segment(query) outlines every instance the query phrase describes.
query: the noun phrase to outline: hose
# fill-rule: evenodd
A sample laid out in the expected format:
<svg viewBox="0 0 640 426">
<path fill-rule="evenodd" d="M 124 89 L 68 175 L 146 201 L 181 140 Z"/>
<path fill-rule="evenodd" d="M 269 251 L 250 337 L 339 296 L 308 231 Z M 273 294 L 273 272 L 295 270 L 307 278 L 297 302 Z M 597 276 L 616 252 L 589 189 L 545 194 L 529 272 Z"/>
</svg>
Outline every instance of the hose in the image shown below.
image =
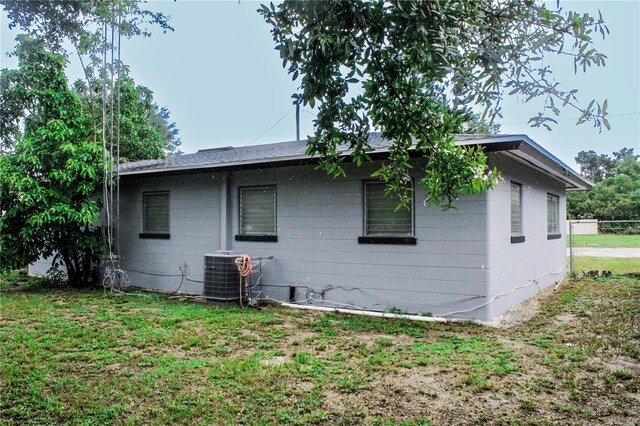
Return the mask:
<svg viewBox="0 0 640 426">
<path fill-rule="evenodd" d="M 247 278 L 252 274 L 252 261 L 249 255 L 242 255 L 234 260 L 237 267 L 239 274 L 239 290 L 240 306 L 243 307 L 243 294 L 242 289 L 243 277 L 246 283 Z"/>
</svg>

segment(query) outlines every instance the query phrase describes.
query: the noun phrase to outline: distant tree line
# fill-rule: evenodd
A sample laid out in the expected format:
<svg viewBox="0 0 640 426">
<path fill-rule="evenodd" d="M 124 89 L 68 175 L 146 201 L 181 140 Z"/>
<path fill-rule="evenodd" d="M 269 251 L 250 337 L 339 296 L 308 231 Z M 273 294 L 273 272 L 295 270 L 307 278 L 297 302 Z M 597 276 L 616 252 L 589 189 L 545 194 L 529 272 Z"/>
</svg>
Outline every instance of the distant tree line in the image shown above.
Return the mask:
<svg viewBox="0 0 640 426">
<path fill-rule="evenodd" d="M 587 191 L 581 191 L 567 192 L 567 219 L 629 220 L 640 220 L 640 155 L 634 154 L 634 148 L 624 148 L 610 156 L 606 154 L 599 154 L 594 151 L 581 151 L 575 159 L 579 166 L 582 175 L 594 182 L 595 186 Z"/>
</svg>

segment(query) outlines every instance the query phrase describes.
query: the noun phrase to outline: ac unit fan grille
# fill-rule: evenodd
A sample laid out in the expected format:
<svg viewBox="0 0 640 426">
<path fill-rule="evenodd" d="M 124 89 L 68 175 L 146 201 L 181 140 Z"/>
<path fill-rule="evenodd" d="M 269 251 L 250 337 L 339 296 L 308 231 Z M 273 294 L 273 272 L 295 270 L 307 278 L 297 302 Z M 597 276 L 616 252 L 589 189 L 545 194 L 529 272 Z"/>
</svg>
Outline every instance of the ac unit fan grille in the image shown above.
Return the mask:
<svg viewBox="0 0 640 426">
<path fill-rule="evenodd" d="M 239 300 L 240 296 L 239 292 L 240 280 L 239 272 L 235 263 L 236 256 L 224 255 L 214 256 L 205 256 L 204 261 L 204 284 L 203 293 L 205 298 L 220 301 L 235 301 Z"/>
</svg>

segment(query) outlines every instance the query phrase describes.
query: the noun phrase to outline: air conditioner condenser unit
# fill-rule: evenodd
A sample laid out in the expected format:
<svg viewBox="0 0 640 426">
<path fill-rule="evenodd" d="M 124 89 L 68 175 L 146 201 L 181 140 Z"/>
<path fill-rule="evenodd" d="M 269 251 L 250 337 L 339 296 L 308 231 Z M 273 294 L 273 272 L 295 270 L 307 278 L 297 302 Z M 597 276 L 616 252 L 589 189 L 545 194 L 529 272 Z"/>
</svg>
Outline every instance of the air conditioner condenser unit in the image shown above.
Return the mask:
<svg viewBox="0 0 640 426">
<path fill-rule="evenodd" d="M 238 301 L 240 298 L 240 276 L 235 261 L 238 255 L 227 253 L 217 254 L 206 254 L 204 257 L 204 277 L 203 296 L 207 299 L 222 301 Z"/>
</svg>

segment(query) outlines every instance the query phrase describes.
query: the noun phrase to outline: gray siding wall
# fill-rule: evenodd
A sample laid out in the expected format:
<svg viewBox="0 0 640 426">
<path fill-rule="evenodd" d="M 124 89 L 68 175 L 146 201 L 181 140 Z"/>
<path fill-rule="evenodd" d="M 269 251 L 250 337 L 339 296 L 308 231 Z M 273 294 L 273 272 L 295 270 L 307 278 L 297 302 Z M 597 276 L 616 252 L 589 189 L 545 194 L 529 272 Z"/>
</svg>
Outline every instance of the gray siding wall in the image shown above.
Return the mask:
<svg viewBox="0 0 640 426">
<path fill-rule="evenodd" d="M 188 276 L 195 280 L 203 280 L 203 255 L 220 249 L 220 194 L 221 176 L 212 174 L 194 174 L 171 177 L 158 177 L 124 178 L 121 184 L 120 221 L 120 252 L 122 256 L 121 266 L 128 274 L 133 284 L 163 291 L 175 291 L 180 284 L 181 279 L 179 267 L 187 264 Z M 139 234 L 143 231 L 142 194 L 146 191 L 170 191 L 170 239 L 158 239 L 140 238 Z M 181 292 L 202 294 L 202 284 L 185 280 L 180 289 Z"/>
<path fill-rule="evenodd" d="M 393 307 L 416 313 L 430 312 L 438 315 L 475 306 L 486 301 L 488 275 L 486 194 L 470 198 L 462 198 L 457 204 L 458 209 L 444 212 L 437 208 L 423 206 L 424 195 L 419 186 L 420 176 L 416 176 L 415 227 L 416 245 L 358 244 L 358 237 L 363 235 L 363 179 L 368 179 L 374 168 L 368 167 L 361 169 L 347 168 L 347 178 L 333 180 L 309 166 L 302 166 L 237 172 L 231 173 L 230 214 L 232 234 L 238 233 L 238 194 L 240 186 L 276 185 L 278 242 L 239 242 L 232 239 L 232 250 L 255 256 L 271 255 L 275 259 L 264 265 L 264 296 L 282 300 L 289 299 L 289 286 L 297 286 L 296 301 L 305 302 L 308 288 L 314 290 L 313 299 L 323 299 L 319 294 L 326 289 L 323 306 L 353 305 L 372 310 L 383 310 Z M 476 318 L 487 319 L 487 309 L 479 309 L 470 315 Z"/>
<path fill-rule="evenodd" d="M 46 276 L 52 265 L 52 258 L 44 258 L 42 257 L 35 262 L 29 265 L 28 266 L 28 271 L 29 275 L 36 276 Z M 66 275 L 66 269 L 63 265 L 60 269 Z"/>
<path fill-rule="evenodd" d="M 415 234 L 418 245 L 358 244 L 358 237 L 363 235 L 363 183 L 374 169 L 370 166 L 358 169 L 347 166 L 347 177 L 334 180 L 310 166 L 281 167 L 212 174 L 198 174 L 168 177 L 123 178 L 121 198 L 120 249 L 123 256 L 122 266 L 128 273 L 133 284 L 173 292 L 181 282 L 179 266 L 187 264 L 189 277 L 196 281 L 203 280 L 203 254 L 225 249 L 252 256 L 274 256 L 263 267 L 263 297 L 288 301 L 290 285 L 295 287 L 296 302 L 305 303 L 307 298 L 318 305 L 339 307 L 351 305 L 372 310 L 385 310 L 393 307 L 413 313 L 431 312 L 435 316 L 485 306 L 452 316 L 489 320 L 538 291 L 535 284 L 491 301 L 492 297 L 545 274 L 561 270 L 565 263 L 564 231 L 565 193 L 562 184 L 499 154 L 490 154 L 490 162 L 502 171 L 505 181 L 495 190 L 472 197 L 463 197 L 456 202 L 457 210 L 444 211 L 424 204 L 424 194 L 419 185 L 421 164 L 416 164 Z M 234 241 L 239 229 L 238 207 L 239 186 L 277 185 L 277 242 Z M 170 190 L 170 240 L 139 238 L 142 229 L 142 192 Z M 509 182 L 511 178 L 523 184 L 523 220 L 525 243 L 510 243 L 510 201 Z M 547 191 L 560 196 L 561 240 L 547 240 L 546 210 Z M 185 281 L 179 291 L 202 294 L 202 283 Z M 565 274 L 563 269 L 559 275 L 547 275 L 539 280 L 540 289 L 558 280 Z M 221 233 L 221 222 L 226 214 L 229 226 Z M 227 206 L 222 196 L 226 184 L 228 189 Z"/>
<path fill-rule="evenodd" d="M 490 305 L 489 317 L 495 317 L 546 287 L 559 281 L 566 275 L 566 241 L 565 237 L 566 197 L 564 184 L 501 154 L 490 154 L 490 164 L 497 167 L 502 173 L 504 180 L 500 186 L 488 193 L 489 229 L 489 294 L 492 296 L 510 292 L 508 295 L 497 297 Z M 511 243 L 510 214 L 510 183 L 511 179 L 522 184 L 522 224 L 525 241 L 521 243 Z M 547 240 L 547 192 L 559 196 L 560 203 L 559 223 L 561 239 Z M 517 286 L 530 284 L 523 288 L 512 291 Z"/>
</svg>

